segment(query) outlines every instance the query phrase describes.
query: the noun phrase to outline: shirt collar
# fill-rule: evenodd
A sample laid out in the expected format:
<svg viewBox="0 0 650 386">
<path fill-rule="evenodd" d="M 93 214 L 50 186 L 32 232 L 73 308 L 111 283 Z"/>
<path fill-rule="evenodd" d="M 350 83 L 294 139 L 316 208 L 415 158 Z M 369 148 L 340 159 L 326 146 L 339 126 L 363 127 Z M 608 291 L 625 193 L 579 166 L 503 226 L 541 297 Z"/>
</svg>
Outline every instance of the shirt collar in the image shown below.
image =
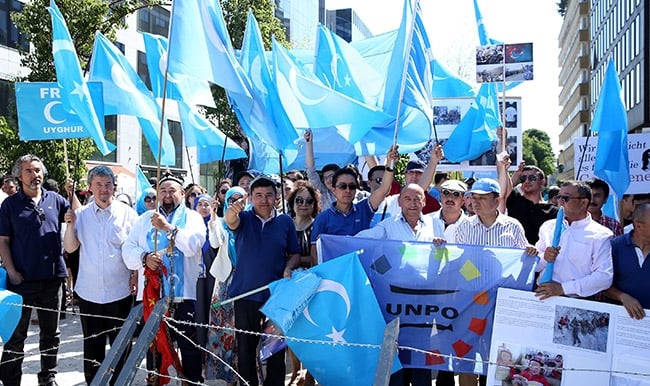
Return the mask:
<svg viewBox="0 0 650 386">
<path fill-rule="evenodd" d="M 269 222 L 277 216 L 277 209 L 274 208 L 270 216 L 266 219 L 263 218 L 257 214 L 254 210 L 255 209 L 251 209 L 256 217 L 263 223 Z"/>
<path fill-rule="evenodd" d="M 349 212 L 345 213 L 336 208 L 336 201 L 334 201 L 329 209 L 336 213 L 338 213 L 344 215 L 344 216 L 356 211 L 356 204 L 354 203 L 351 204 L 351 207 Z"/>
</svg>

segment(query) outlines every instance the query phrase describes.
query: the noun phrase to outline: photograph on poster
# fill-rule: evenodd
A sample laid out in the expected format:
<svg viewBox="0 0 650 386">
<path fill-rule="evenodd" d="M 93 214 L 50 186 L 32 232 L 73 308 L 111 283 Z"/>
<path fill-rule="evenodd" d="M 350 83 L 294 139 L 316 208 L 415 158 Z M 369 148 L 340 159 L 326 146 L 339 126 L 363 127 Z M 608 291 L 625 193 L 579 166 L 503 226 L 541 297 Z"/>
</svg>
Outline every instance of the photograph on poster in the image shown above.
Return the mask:
<svg viewBox="0 0 650 386">
<path fill-rule="evenodd" d="M 565 359 L 564 354 L 531 347 L 520 349 L 518 345 L 501 343 L 497 350 L 497 357 L 495 375 L 495 380 L 501 381 L 500 386 L 531 386 L 535 385 L 550 386 L 559 386 L 562 381 L 562 372 Z"/>
<path fill-rule="evenodd" d="M 501 43 L 500 45 L 477 46 L 476 51 L 476 64 L 477 66 L 493 64 L 500 64 L 504 63 L 504 47 Z"/>
<path fill-rule="evenodd" d="M 415 152 L 414 153 L 417 158 L 426 164 L 428 164 L 430 160 L 430 154 L 433 147 L 434 139 L 430 139 L 425 146 L 421 149 Z M 442 159 L 439 163 L 439 165 L 460 165 L 460 163 L 452 163 L 446 159 Z M 442 138 L 437 142 L 442 146 L 444 146 L 448 138 Z"/>
<path fill-rule="evenodd" d="M 533 63 L 531 62 L 529 63 L 520 63 L 506 64 L 504 69 L 505 75 L 505 81 L 522 81 L 533 80 Z"/>
<path fill-rule="evenodd" d="M 607 342 L 609 331 L 609 326 L 610 314 L 606 312 L 601 312 L 579 308 L 562 306 L 558 305 L 555 310 L 555 321 L 553 333 L 553 343 L 596 351 L 603 352 L 607 351 Z"/>
<path fill-rule="evenodd" d="M 500 82 L 504 81 L 504 64 L 494 64 L 492 65 L 482 65 L 476 67 L 476 83 L 483 83 Z"/>
<path fill-rule="evenodd" d="M 515 101 L 506 101 L 505 106 L 505 110 L 504 114 L 505 118 L 505 128 L 517 128 L 518 110 L 518 103 Z M 499 104 L 501 109 L 503 104 L 500 102 Z"/>
<path fill-rule="evenodd" d="M 520 43 L 518 44 L 505 44 L 505 63 L 518 63 L 533 62 L 533 43 Z"/>
<path fill-rule="evenodd" d="M 460 123 L 461 117 L 461 113 L 460 106 L 442 105 L 434 105 L 433 108 L 434 120 L 434 124 L 439 125 L 456 125 Z"/>
</svg>

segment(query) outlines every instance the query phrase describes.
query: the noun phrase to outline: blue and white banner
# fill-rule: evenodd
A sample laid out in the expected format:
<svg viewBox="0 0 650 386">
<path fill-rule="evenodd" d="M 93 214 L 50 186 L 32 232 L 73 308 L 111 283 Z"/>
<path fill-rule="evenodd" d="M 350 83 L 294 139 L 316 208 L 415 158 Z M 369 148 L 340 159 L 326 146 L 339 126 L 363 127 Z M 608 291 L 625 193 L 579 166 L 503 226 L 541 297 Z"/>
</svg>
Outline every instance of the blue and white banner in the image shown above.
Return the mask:
<svg viewBox="0 0 650 386">
<path fill-rule="evenodd" d="M 497 289 L 501 287 L 528 290 L 532 289 L 534 269 L 538 257 L 525 255 L 522 249 L 448 244 L 438 249 L 432 243 L 366 239 L 356 237 L 323 235 L 320 239 L 320 253 L 324 262 L 353 251 L 359 251 L 359 258 L 371 283 L 386 322 L 400 317 L 399 346 L 416 348 L 430 353 L 426 354 L 400 347 L 399 355 L 403 368 L 426 368 L 486 374 L 487 368 L 480 361 L 488 360 Z M 457 359 L 450 360 L 445 356 L 452 356 Z"/>
<path fill-rule="evenodd" d="M 61 97 L 62 92 L 57 82 L 16 82 L 15 86 L 19 131 L 19 138 L 24 141 L 35 140 L 46 140 L 70 138 L 82 138 L 91 136 L 79 117 L 75 114 L 65 111 Z M 104 129 L 103 89 L 101 82 L 87 82 L 90 94 L 103 132 Z"/>
</svg>

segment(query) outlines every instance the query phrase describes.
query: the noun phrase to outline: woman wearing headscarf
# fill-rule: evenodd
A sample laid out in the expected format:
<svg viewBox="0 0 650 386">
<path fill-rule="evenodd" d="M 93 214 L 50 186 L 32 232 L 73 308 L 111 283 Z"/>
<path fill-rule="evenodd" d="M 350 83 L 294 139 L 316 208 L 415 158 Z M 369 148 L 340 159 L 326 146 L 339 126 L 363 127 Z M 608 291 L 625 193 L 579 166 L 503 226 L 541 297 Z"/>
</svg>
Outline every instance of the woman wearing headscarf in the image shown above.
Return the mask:
<svg viewBox="0 0 650 386">
<path fill-rule="evenodd" d="M 209 240 L 209 232 L 208 225 L 213 212 L 212 207 L 212 197 L 206 194 L 202 194 L 194 198 L 192 209 L 198 212 L 203 218 L 206 228 L 206 237 L 202 249 L 202 260 L 199 277 L 197 281 L 196 302 L 196 322 L 202 324 L 208 324 L 209 305 L 214 285 L 214 280 L 211 276 L 206 274 L 207 269 L 210 267 L 216 255 L 216 250 L 211 247 Z M 207 329 L 200 327 L 197 330 L 197 342 L 204 347 L 206 343 Z"/>
<path fill-rule="evenodd" d="M 236 368 L 237 362 L 234 326 L 234 310 L 233 303 L 217 307 L 213 306 L 226 299 L 228 290 L 232 277 L 233 268 L 236 263 L 236 256 L 233 234 L 220 217 L 213 214 L 208 224 L 210 244 L 212 248 L 219 248 L 219 251 L 210 268 L 210 273 L 215 280 L 210 309 L 210 327 L 207 334 L 207 349 L 213 354 L 207 355 L 205 372 L 206 380 L 222 379 L 229 385 L 235 385 L 237 381 L 236 375 L 228 366 Z M 243 188 L 236 186 L 226 190 L 224 213 L 231 204 L 247 195 Z M 221 329 L 215 327 L 227 327 L 230 329 Z"/>
<path fill-rule="evenodd" d="M 145 189 L 144 189 L 138 198 L 136 204 L 136 210 L 139 216 L 149 210 L 154 210 L 156 207 L 156 190 L 150 187 Z"/>
</svg>

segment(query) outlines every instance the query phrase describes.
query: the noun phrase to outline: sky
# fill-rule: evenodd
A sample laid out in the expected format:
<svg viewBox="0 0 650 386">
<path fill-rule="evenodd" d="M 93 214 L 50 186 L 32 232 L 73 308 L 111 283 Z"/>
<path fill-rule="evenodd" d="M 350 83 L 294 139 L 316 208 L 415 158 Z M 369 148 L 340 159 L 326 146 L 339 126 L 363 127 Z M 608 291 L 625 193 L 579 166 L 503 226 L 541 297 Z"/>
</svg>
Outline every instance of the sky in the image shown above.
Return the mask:
<svg viewBox="0 0 650 386">
<path fill-rule="evenodd" d="M 557 102 L 560 89 L 558 82 L 559 69 L 558 64 L 558 37 L 563 18 L 557 13 L 556 1 L 546 0 L 478 0 L 485 27 L 490 38 L 507 43 L 533 43 L 534 57 L 534 80 L 526 82 L 506 92 L 506 97 L 522 97 L 520 116 L 523 129 L 537 128 L 548 133 L 556 155 L 559 149 L 559 134 L 561 130 L 558 117 L 561 109 Z M 458 69 L 461 63 L 468 70 L 474 71 L 475 48 L 479 44 L 473 4 L 473 0 L 420 0 L 425 23 L 435 56 L 451 69 Z M 327 0 L 326 9 L 354 8 L 363 21 L 373 33 L 377 34 L 398 28 L 402 12 L 403 2 L 399 0 Z"/>
</svg>

